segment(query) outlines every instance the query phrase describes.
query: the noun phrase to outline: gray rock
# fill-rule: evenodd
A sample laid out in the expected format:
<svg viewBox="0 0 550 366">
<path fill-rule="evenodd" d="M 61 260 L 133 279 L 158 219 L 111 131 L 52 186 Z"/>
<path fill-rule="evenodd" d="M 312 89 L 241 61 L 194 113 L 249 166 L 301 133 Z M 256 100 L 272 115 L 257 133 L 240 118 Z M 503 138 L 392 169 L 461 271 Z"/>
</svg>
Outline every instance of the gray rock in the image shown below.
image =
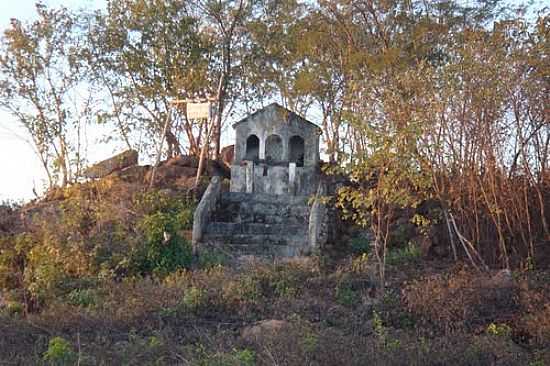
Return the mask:
<svg viewBox="0 0 550 366">
<path fill-rule="evenodd" d="M 138 152 L 134 150 L 127 150 L 110 158 L 97 163 L 90 167 L 84 171 L 83 176 L 89 178 L 101 178 L 106 176 L 116 171 L 118 171 L 131 166 L 137 165 L 138 161 Z"/>
</svg>

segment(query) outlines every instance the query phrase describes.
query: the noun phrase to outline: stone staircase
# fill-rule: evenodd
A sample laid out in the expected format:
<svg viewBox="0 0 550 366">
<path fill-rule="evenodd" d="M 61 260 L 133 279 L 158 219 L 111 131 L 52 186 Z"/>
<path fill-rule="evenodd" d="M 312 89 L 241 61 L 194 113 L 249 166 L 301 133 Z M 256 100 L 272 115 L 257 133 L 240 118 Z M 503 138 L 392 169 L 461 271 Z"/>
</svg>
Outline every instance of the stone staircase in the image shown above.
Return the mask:
<svg viewBox="0 0 550 366">
<path fill-rule="evenodd" d="M 198 248 L 214 248 L 232 256 L 251 255 L 265 257 L 290 257 L 305 254 L 308 248 L 308 230 L 310 211 L 307 196 L 274 195 L 267 194 L 232 192 L 223 192 L 219 197 L 207 223 L 199 243 Z"/>
</svg>

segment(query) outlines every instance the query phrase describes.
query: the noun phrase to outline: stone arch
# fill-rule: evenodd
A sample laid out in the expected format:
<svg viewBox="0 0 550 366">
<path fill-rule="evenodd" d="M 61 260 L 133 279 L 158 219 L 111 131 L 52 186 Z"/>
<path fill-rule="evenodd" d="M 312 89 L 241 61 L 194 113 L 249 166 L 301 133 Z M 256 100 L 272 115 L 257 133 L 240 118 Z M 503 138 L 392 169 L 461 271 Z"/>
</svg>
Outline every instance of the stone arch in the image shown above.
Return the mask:
<svg viewBox="0 0 550 366">
<path fill-rule="evenodd" d="M 278 162 L 283 161 L 283 146 L 282 139 L 279 135 L 273 134 L 268 136 L 265 143 L 265 157 L 267 161 Z"/>
<path fill-rule="evenodd" d="M 304 167 L 305 144 L 304 139 L 297 135 L 290 137 L 289 143 L 290 153 L 289 157 L 289 161 L 296 163 L 296 166 L 300 167 Z"/>
<path fill-rule="evenodd" d="M 246 145 L 245 160 L 258 160 L 259 158 L 259 149 L 260 143 L 259 138 L 255 135 L 253 134 L 248 137 L 246 141 Z"/>
</svg>

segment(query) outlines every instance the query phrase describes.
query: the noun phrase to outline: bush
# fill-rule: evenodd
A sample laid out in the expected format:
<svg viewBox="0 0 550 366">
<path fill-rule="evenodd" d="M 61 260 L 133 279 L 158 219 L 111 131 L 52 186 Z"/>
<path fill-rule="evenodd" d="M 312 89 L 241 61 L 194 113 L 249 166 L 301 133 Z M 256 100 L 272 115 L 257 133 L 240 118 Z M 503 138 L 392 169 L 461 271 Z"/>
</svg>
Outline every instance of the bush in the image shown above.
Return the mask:
<svg viewBox="0 0 550 366">
<path fill-rule="evenodd" d="M 207 250 L 201 251 L 200 255 L 198 259 L 198 264 L 199 268 L 205 269 L 220 266 L 226 265 L 227 260 L 226 256 L 220 251 L 211 249 Z"/>
<path fill-rule="evenodd" d="M 414 262 L 418 261 L 421 257 L 421 253 L 420 249 L 416 246 L 412 245 L 407 245 L 406 247 L 398 249 L 393 249 L 389 251 L 386 256 L 386 264 L 391 265 L 399 265 L 407 263 Z"/>
<path fill-rule="evenodd" d="M 48 350 L 43 354 L 43 359 L 52 365 L 69 365 L 74 364 L 77 358 L 76 354 L 73 350 L 71 345 L 68 341 L 61 337 L 54 337 L 49 341 Z"/>
<path fill-rule="evenodd" d="M 354 254 L 358 254 L 359 255 L 363 254 L 367 254 L 370 252 L 372 245 L 372 239 L 363 235 L 351 239 L 350 244 L 351 249 Z"/>
<path fill-rule="evenodd" d="M 30 234 L 25 233 L 12 236 L 0 237 L 0 289 L 9 290 L 19 288 L 23 285 L 23 277 L 25 270 L 29 253 L 36 244 L 34 239 Z"/>
<path fill-rule="evenodd" d="M 144 239 L 143 245 L 139 247 L 133 259 L 135 268 L 142 274 L 154 273 L 165 274 L 172 272 L 178 269 L 186 268 L 190 266 L 192 259 L 192 249 L 190 243 L 181 236 L 180 232 L 185 225 L 185 217 L 188 212 L 167 213 L 157 212 L 145 216 L 139 221 L 138 226 L 143 235 Z"/>
<path fill-rule="evenodd" d="M 97 300 L 97 291 L 90 289 L 76 289 L 67 294 L 67 299 L 70 304 L 80 306 L 86 307 L 91 306 L 96 304 Z"/>
</svg>

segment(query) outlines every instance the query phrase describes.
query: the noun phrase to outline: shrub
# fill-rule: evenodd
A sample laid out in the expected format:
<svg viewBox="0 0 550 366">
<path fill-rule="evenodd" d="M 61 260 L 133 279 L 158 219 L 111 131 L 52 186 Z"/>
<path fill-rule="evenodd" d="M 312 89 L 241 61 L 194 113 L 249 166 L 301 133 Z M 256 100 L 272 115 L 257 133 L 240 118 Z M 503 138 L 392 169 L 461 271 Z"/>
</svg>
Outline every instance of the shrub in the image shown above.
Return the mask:
<svg viewBox="0 0 550 366">
<path fill-rule="evenodd" d="M 217 352 L 207 351 L 204 345 L 201 344 L 195 348 L 194 352 L 196 355 L 193 364 L 200 366 L 252 366 L 256 365 L 256 354 L 253 350 L 245 349 L 240 350 L 235 348 L 230 352 Z"/>
<path fill-rule="evenodd" d="M 189 267 L 192 260 L 192 251 L 190 243 L 182 237 L 181 231 L 191 228 L 192 223 L 193 205 L 182 199 L 178 199 L 160 191 L 154 191 L 149 193 L 136 196 L 136 207 L 145 214 L 136 224 L 143 237 L 143 241 L 136 249 L 133 254 L 131 267 L 143 274 L 153 273 L 166 274 L 176 270 Z"/>
<path fill-rule="evenodd" d="M 351 284 L 343 280 L 336 288 L 336 301 L 342 305 L 349 306 L 353 306 L 358 303 L 360 298 L 358 293 L 352 288 Z"/>
<path fill-rule="evenodd" d="M 386 264 L 391 265 L 398 265 L 406 263 L 414 262 L 418 261 L 421 257 L 421 253 L 420 249 L 416 246 L 412 245 L 408 245 L 404 248 L 394 249 L 387 252 L 386 259 Z"/>
<path fill-rule="evenodd" d="M 200 255 L 198 259 L 198 264 L 199 268 L 204 268 L 202 269 L 210 268 L 218 266 L 224 266 L 227 261 L 227 257 L 220 251 L 214 250 L 210 249 L 212 250 L 207 250 L 201 251 Z"/>
<path fill-rule="evenodd" d="M 36 244 L 34 239 L 29 233 L 24 233 L 13 236 L 0 237 L 0 289 L 4 289 L 8 290 L 22 287 L 23 276 L 27 263 L 29 252 Z"/>
<path fill-rule="evenodd" d="M 43 355 L 43 359 L 52 365 L 67 365 L 74 364 L 77 358 L 76 354 L 73 350 L 71 345 L 68 341 L 61 337 L 53 337 L 49 342 L 47 351 Z"/>
<path fill-rule="evenodd" d="M 139 221 L 138 226 L 144 237 L 144 242 L 142 246 L 138 248 L 136 255 L 134 257 L 135 266 L 140 272 L 145 274 L 153 272 L 163 274 L 169 273 L 179 269 L 189 267 L 192 259 L 192 250 L 189 242 L 182 238 L 179 233 L 183 227 L 181 213 L 174 214 L 159 212 L 145 216 Z"/>
<path fill-rule="evenodd" d="M 206 298 L 205 291 L 200 288 L 193 286 L 185 290 L 184 295 L 182 299 L 182 305 L 187 309 L 193 311 L 198 309 L 202 305 Z"/>
<path fill-rule="evenodd" d="M 506 337 L 510 336 L 511 332 L 511 328 L 507 325 L 506 324 L 494 323 L 490 323 L 487 327 L 486 332 L 491 335 L 498 336 Z"/>
<path fill-rule="evenodd" d="M 372 244 L 372 239 L 365 236 L 357 236 L 359 237 L 352 238 L 350 242 L 350 246 L 353 253 L 359 255 L 363 254 L 367 254 L 370 252 Z"/>
<path fill-rule="evenodd" d="M 76 289 L 67 294 L 67 299 L 70 304 L 80 306 L 86 307 L 91 306 L 96 304 L 97 298 L 97 292 L 92 289 Z"/>
</svg>

